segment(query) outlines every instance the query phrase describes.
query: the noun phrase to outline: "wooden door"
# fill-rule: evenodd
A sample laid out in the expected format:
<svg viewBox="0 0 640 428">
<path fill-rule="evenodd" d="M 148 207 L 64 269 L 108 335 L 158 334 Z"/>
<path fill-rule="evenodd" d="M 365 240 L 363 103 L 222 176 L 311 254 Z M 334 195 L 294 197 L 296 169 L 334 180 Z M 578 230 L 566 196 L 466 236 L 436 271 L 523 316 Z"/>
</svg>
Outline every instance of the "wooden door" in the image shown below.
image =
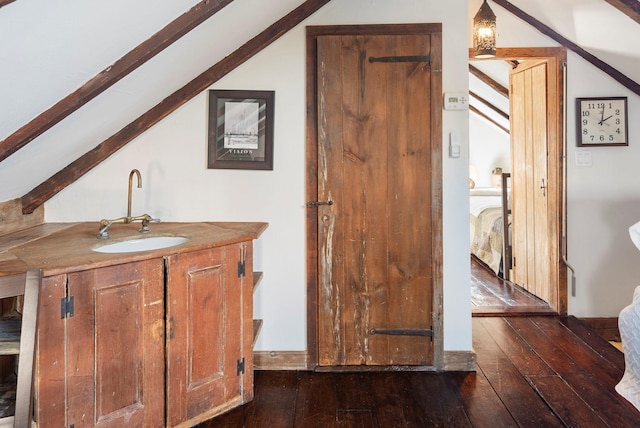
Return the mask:
<svg viewBox="0 0 640 428">
<path fill-rule="evenodd" d="M 73 316 L 67 316 L 67 384 L 68 426 L 82 427 L 87 426 L 112 427 L 133 426 L 162 427 L 164 423 L 164 285 L 163 264 L 161 259 L 95 269 L 68 274 L 68 297 L 73 297 Z"/>
<path fill-rule="evenodd" d="M 552 303 L 550 272 L 550 241 L 552 236 L 549 222 L 548 205 L 549 180 L 547 170 L 549 149 L 548 96 L 548 83 L 549 63 L 545 61 L 528 61 L 510 72 L 511 129 L 513 169 L 512 176 L 513 208 L 512 214 L 514 270 L 513 281 L 547 302 Z"/>
<path fill-rule="evenodd" d="M 439 109 L 441 96 L 438 85 L 433 89 L 433 64 L 439 61 L 439 42 L 432 42 L 431 34 L 391 35 L 349 35 L 322 36 L 317 38 L 317 197 L 321 204 L 317 206 L 318 282 L 317 322 L 318 362 L 320 366 L 403 365 L 433 365 L 433 345 L 432 341 L 434 286 L 434 242 L 439 242 L 439 217 L 439 179 L 434 172 L 440 173 L 440 145 L 433 137 L 434 123 L 433 99 L 437 99 Z"/>
<path fill-rule="evenodd" d="M 167 426 L 194 425 L 252 398 L 251 332 L 252 304 L 251 279 L 251 264 L 245 277 L 238 269 L 238 263 L 245 258 L 247 244 L 238 244 L 194 252 L 172 255 L 167 260 Z M 242 321 L 249 318 L 249 325 Z"/>
</svg>

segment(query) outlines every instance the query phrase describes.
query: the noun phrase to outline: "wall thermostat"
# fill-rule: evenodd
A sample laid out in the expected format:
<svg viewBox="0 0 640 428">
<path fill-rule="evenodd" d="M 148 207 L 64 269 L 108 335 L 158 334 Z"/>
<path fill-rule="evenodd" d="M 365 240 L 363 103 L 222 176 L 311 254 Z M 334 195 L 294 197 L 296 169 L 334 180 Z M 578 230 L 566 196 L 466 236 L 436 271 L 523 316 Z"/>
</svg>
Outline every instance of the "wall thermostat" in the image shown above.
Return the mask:
<svg viewBox="0 0 640 428">
<path fill-rule="evenodd" d="M 444 110 L 467 110 L 469 106 L 469 97 L 467 93 L 463 92 L 448 92 L 444 94 Z"/>
</svg>

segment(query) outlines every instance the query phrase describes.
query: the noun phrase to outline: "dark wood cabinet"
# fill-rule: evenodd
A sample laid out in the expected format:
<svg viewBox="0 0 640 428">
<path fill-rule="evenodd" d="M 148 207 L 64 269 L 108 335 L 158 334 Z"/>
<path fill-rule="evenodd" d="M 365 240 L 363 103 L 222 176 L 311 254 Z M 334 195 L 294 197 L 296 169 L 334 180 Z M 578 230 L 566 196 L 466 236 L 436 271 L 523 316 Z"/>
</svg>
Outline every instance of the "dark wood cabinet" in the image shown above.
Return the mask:
<svg viewBox="0 0 640 428">
<path fill-rule="evenodd" d="M 251 330 L 247 330 L 245 319 L 252 320 L 252 294 L 251 247 L 247 242 L 207 250 L 170 256 L 167 260 L 167 426 L 174 426 L 184 423 L 189 425 L 206 420 L 224 411 L 250 400 L 253 396 Z"/>
<path fill-rule="evenodd" d="M 161 412 L 164 402 L 164 277 L 162 259 L 148 260 L 43 278 L 38 341 L 36 411 L 37 423 L 42 426 L 102 426 L 107 427 L 126 426 L 162 426 L 164 421 Z"/>
<path fill-rule="evenodd" d="M 164 257 L 56 275 L 43 278 L 41 295 L 37 346 L 35 411 L 39 426 L 74 427 L 94 426 L 115 427 L 129 426 L 152 427 L 193 425 L 253 399 L 252 318 L 252 243 L 248 241 L 197 251 L 185 252 Z"/>
</svg>

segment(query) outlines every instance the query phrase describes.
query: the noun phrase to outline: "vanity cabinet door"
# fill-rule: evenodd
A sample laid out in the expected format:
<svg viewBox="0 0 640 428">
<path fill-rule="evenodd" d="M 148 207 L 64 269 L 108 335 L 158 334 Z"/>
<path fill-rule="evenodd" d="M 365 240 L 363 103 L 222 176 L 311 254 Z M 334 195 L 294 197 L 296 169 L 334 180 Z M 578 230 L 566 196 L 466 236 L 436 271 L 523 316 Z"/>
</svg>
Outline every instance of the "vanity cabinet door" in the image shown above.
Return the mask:
<svg viewBox="0 0 640 428">
<path fill-rule="evenodd" d="M 73 298 L 73 316 L 67 316 L 67 426 L 81 427 L 86 426 L 115 427 L 132 426 L 163 427 L 164 389 L 164 275 L 162 258 L 137 262 L 68 274 L 68 296 Z"/>
<path fill-rule="evenodd" d="M 66 419 L 66 380 L 66 318 L 61 318 L 61 304 L 66 298 L 66 274 L 42 278 L 39 300 L 36 346 L 36 359 L 34 368 L 36 373 L 34 388 L 34 407 L 35 417 L 39 427 L 65 427 L 69 426 Z"/>
<path fill-rule="evenodd" d="M 242 264 L 249 244 L 243 243 L 210 249 L 174 255 L 167 257 L 167 426 L 183 425 L 188 426 L 208 419 L 231 408 L 236 407 L 253 396 L 244 389 L 252 390 L 252 367 L 251 332 L 242 333 L 246 326 L 243 320 L 252 317 L 251 289 L 246 286 L 246 271 Z M 243 336 L 249 336 L 249 348 Z"/>
</svg>

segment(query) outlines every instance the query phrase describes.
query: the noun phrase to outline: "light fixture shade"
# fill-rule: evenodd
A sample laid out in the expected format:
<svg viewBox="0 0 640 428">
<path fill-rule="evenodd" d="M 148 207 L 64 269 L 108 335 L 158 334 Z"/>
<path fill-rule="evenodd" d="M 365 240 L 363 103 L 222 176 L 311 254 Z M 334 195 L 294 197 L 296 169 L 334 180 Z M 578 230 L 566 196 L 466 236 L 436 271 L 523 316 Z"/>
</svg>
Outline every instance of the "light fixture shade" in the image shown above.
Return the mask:
<svg viewBox="0 0 640 428">
<path fill-rule="evenodd" d="M 490 58 L 495 56 L 496 52 L 496 35 L 495 31 L 496 27 L 496 16 L 488 5 L 486 0 L 484 0 L 483 3 L 477 13 L 474 17 L 473 40 L 474 57 L 479 58 Z"/>
</svg>

